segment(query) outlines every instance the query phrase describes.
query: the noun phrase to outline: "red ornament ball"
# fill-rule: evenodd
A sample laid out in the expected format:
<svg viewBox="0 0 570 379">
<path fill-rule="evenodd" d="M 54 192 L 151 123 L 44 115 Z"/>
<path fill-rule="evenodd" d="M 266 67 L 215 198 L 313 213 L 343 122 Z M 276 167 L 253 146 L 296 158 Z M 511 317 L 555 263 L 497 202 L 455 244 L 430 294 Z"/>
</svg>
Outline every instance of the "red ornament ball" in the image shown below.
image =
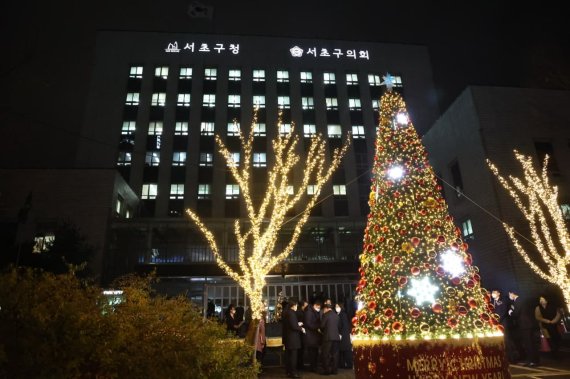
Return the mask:
<svg viewBox="0 0 570 379">
<path fill-rule="evenodd" d="M 358 317 L 356 316 L 355 315 L 352 319 L 352 325 L 355 326 L 358 324 Z"/>
<path fill-rule="evenodd" d="M 392 324 L 392 328 L 395 332 L 399 332 L 403 331 L 403 324 L 400 322 L 397 321 Z"/>
<path fill-rule="evenodd" d="M 381 277 L 377 276 L 374 279 L 374 284 L 379 285 L 381 284 L 383 280 L 382 279 Z"/>
<path fill-rule="evenodd" d="M 368 308 L 372 310 L 374 310 L 375 309 L 377 305 L 375 301 L 374 302 L 373 300 L 368 303 Z"/>
<path fill-rule="evenodd" d="M 455 278 L 452 278 L 451 282 L 453 283 L 451 284 L 458 285 L 462 282 L 461 281 L 460 278 L 454 277 Z"/>
<path fill-rule="evenodd" d="M 419 275 L 421 271 L 420 270 L 418 267 L 415 266 L 411 268 L 411 274 L 415 276 Z"/>
<path fill-rule="evenodd" d="M 383 257 L 382 254 L 377 254 L 375 258 L 375 262 L 378 263 L 382 262 L 383 261 Z"/>
<path fill-rule="evenodd" d="M 375 329 L 379 329 L 381 326 L 381 320 L 378 318 L 376 318 L 373 323 L 373 324 L 375 328 Z"/>
<path fill-rule="evenodd" d="M 442 266 L 438 266 L 436 269 L 436 271 L 437 275 L 442 276 L 445 274 L 445 271 Z"/>
<path fill-rule="evenodd" d="M 397 274 L 397 270 L 393 269 L 391 269 L 390 274 L 391 276 L 395 276 Z"/>
<path fill-rule="evenodd" d="M 411 242 L 414 247 L 418 247 L 419 243 L 420 245 L 421 239 L 418 237 L 412 237 L 411 240 Z"/>
<path fill-rule="evenodd" d="M 392 260 L 392 263 L 395 264 L 399 264 L 401 261 L 401 257 L 399 256 L 394 256 Z"/>
<path fill-rule="evenodd" d="M 407 277 L 406 277 L 403 276 L 399 278 L 398 282 L 400 286 L 404 286 L 407 282 L 408 281 Z"/>
<path fill-rule="evenodd" d="M 457 327 L 458 323 L 457 319 L 456 319 L 452 317 L 447 320 L 447 324 L 450 328 L 454 328 Z"/>
<path fill-rule="evenodd" d="M 464 306 L 459 306 L 457 309 L 457 313 L 461 316 L 465 316 L 467 313 L 468 312 L 466 307 Z"/>
<path fill-rule="evenodd" d="M 476 300 L 474 299 L 469 299 L 468 302 L 469 307 L 472 308 L 472 309 L 477 307 L 477 305 L 478 305 Z"/>
<path fill-rule="evenodd" d="M 364 313 L 363 313 L 359 316 L 359 320 L 361 323 L 365 323 L 367 319 L 367 315 Z"/>
<path fill-rule="evenodd" d="M 432 305 L 432 311 L 435 313 L 441 313 L 443 310 L 442 304 L 436 303 Z"/>
<path fill-rule="evenodd" d="M 440 243 L 445 243 L 446 239 L 445 240 L 445 236 L 441 235 L 440 234 L 437 238 L 437 242 Z M 436 222 L 438 221 L 440 220 L 436 220 Z"/>
<path fill-rule="evenodd" d="M 394 313 L 392 309 L 391 308 L 387 308 L 384 312 L 384 316 L 388 318 L 391 318 L 392 317 Z"/>
<path fill-rule="evenodd" d="M 417 308 L 412 308 L 410 312 L 411 317 L 413 318 L 417 318 L 421 315 L 421 311 Z"/>
</svg>

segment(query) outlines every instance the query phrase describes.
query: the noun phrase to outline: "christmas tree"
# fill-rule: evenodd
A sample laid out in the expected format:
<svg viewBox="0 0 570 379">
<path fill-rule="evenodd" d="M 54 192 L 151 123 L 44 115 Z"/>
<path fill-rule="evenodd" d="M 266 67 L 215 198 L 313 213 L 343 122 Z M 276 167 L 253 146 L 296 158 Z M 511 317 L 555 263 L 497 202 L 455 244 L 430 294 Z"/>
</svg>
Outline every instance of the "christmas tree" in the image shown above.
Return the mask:
<svg viewBox="0 0 570 379">
<path fill-rule="evenodd" d="M 411 378 L 454 372 L 461 374 L 472 372 L 449 366 L 449 358 L 455 357 L 465 367 L 464 359 L 498 367 L 501 377 L 508 377 L 502 346 L 502 327 L 498 322 L 488 293 L 480 284 L 481 278 L 458 228 L 449 214 L 434 172 L 427 159 L 427 154 L 411 122 L 402 96 L 390 89 L 390 75 L 383 77 L 388 89 L 381 99 L 380 120 L 378 129 L 371 190 L 369 199 L 370 211 L 364 235 L 363 251 L 360 257 L 360 280 L 357 287 L 359 308 L 352 320 L 357 377 L 395 377 L 401 373 Z M 495 362 L 485 363 L 481 347 L 497 358 Z M 434 362 L 448 361 L 448 366 L 438 368 Z M 481 343 L 484 338 L 492 338 L 493 344 Z"/>
</svg>

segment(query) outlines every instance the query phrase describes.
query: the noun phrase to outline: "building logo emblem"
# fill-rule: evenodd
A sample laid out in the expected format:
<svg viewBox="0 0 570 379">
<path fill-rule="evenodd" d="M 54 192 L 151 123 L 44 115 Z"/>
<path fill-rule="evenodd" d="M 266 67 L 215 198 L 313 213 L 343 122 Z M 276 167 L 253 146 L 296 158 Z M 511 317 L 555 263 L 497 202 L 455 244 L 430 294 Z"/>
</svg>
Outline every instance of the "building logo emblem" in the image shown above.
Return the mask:
<svg viewBox="0 0 570 379">
<path fill-rule="evenodd" d="M 294 46 L 294 47 L 290 49 L 291 55 L 294 57 L 302 57 L 303 53 L 303 49 L 297 46 Z"/>
<path fill-rule="evenodd" d="M 176 53 L 180 52 L 180 49 L 178 48 L 178 44 L 176 41 L 173 43 L 169 43 L 167 48 L 164 50 L 168 53 Z"/>
</svg>

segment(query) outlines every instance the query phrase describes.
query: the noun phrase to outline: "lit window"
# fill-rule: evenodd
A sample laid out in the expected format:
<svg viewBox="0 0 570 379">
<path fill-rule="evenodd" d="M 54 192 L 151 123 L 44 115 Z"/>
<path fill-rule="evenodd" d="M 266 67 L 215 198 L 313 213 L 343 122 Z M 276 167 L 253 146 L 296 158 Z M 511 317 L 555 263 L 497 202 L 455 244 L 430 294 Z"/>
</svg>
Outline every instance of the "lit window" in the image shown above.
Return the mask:
<svg viewBox="0 0 570 379">
<path fill-rule="evenodd" d="M 329 138 L 341 138 L 341 126 L 339 125 L 328 125 L 327 129 Z"/>
<path fill-rule="evenodd" d="M 261 82 L 265 81 L 265 70 L 253 70 L 253 81 L 256 82 Z"/>
<path fill-rule="evenodd" d="M 463 238 L 466 239 L 472 239 L 474 238 L 474 234 L 471 220 L 469 219 L 468 219 L 462 222 L 462 230 Z"/>
<path fill-rule="evenodd" d="M 333 194 L 336 196 L 346 196 L 346 185 L 333 185 Z"/>
<path fill-rule="evenodd" d="M 280 124 L 279 127 L 279 133 L 283 136 L 289 134 L 291 130 L 291 124 Z"/>
<path fill-rule="evenodd" d="M 292 185 L 288 185 L 286 190 L 288 195 L 294 195 L 294 186 Z"/>
<path fill-rule="evenodd" d="M 139 93 L 127 93 L 126 98 L 126 105 L 138 105 L 139 103 Z"/>
<path fill-rule="evenodd" d="M 330 72 L 326 72 L 324 73 L 323 74 L 323 78 L 324 84 L 335 84 L 336 82 L 335 77 L 335 73 Z"/>
<path fill-rule="evenodd" d="M 188 122 L 176 122 L 175 125 L 175 130 L 174 134 L 177 135 L 188 135 Z"/>
<path fill-rule="evenodd" d="M 564 219 L 566 220 L 570 220 L 570 204 L 561 204 L 561 209 L 563 216 Z"/>
<path fill-rule="evenodd" d="M 254 126 L 254 136 L 257 136 L 262 137 L 266 136 L 266 124 L 264 123 L 256 123 Z"/>
<path fill-rule="evenodd" d="M 191 67 L 181 67 L 180 70 L 179 78 L 182 79 L 192 79 L 192 74 L 193 72 Z"/>
<path fill-rule="evenodd" d="M 156 67 L 155 70 L 155 77 L 160 77 L 167 80 L 169 68 L 166 66 L 162 66 L 160 67 Z"/>
<path fill-rule="evenodd" d="M 161 107 L 165 106 L 166 93 L 154 93 L 152 94 L 151 105 L 154 106 L 161 106 Z"/>
<path fill-rule="evenodd" d="M 32 251 L 32 253 L 41 253 L 46 252 L 49 248 L 55 241 L 55 236 L 52 234 L 46 234 L 46 235 L 34 237 L 34 245 Z"/>
<path fill-rule="evenodd" d="M 365 138 L 364 127 L 361 125 L 353 125 L 352 128 L 352 137 L 355 139 L 361 139 Z"/>
<path fill-rule="evenodd" d="M 116 213 L 120 215 L 123 208 L 124 201 L 123 200 L 119 195 L 116 202 L 116 210 L 115 208 Z"/>
<path fill-rule="evenodd" d="M 173 166 L 185 166 L 186 162 L 187 154 L 186 152 L 173 152 L 173 156 L 172 163 Z"/>
<path fill-rule="evenodd" d="M 227 78 L 231 81 L 240 81 L 241 79 L 241 70 L 237 69 L 231 69 L 233 70 L 229 70 L 229 78 Z"/>
<path fill-rule="evenodd" d="M 142 189 L 141 199 L 146 200 L 152 199 L 156 199 L 157 195 L 157 189 L 158 185 L 154 183 L 150 183 L 148 184 L 143 184 Z"/>
<path fill-rule="evenodd" d="M 239 108 L 240 106 L 240 95 L 228 95 L 228 107 L 233 108 Z"/>
<path fill-rule="evenodd" d="M 253 97 L 253 105 L 260 108 L 265 108 L 265 96 L 261 95 L 256 95 L 254 96 Z"/>
<path fill-rule="evenodd" d="M 326 98 L 326 109 L 329 110 L 334 110 L 338 109 L 338 99 L 336 98 Z"/>
<path fill-rule="evenodd" d="M 253 153 L 253 166 L 256 167 L 266 167 L 266 159 L 267 161 L 266 153 Z"/>
<path fill-rule="evenodd" d="M 372 100 L 372 108 L 374 111 L 378 111 L 380 106 L 380 101 L 378 100 Z"/>
<path fill-rule="evenodd" d="M 205 80 L 216 80 L 217 78 L 217 69 L 215 68 L 205 68 L 204 72 L 204 76 Z"/>
<path fill-rule="evenodd" d="M 356 73 L 349 73 L 347 74 L 346 75 L 346 79 L 347 85 L 358 85 L 358 77 Z"/>
<path fill-rule="evenodd" d="M 240 123 L 234 122 L 232 122 L 227 124 L 227 135 L 230 136 L 239 136 L 240 130 Z"/>
<path fill-rule="evenodd" d="M 129 135 L 134 133 L 136 129 L 136 122 L 134 121 L 124 121 L 122 125 L 121 134 L 124 135 Z"/>
<path fill-rule="evenodd" d="M 392 80 L 394 87 L 403 87 L 402 79 L 401 76 L 392 76 Z"/>
<path fill-rule="evenodd" d="M 214 123 L 212 122 L 202 122 L 200 128 L 200 134 L 203 136 L 210 136 L 214 135 Z"/>
<path fill-rule="evenodd" d="M 226 199 L 237 199 L 239 195 L 239 185 L 237 184 L 227 184 L 226 187 Z"/>
<path fill-rule="evenodd" d="M 129 77 L 132 78 L 142 78 L 143 71 L 143 67 L 141 66 L 132 66 L 130 69 Z"/>
<path fill-rule="evenodd" d="M 315 195 L 317 188 L 317 186 L 315 185 L 307 185 L 307 195 L 311 196 Z"/>
<path fill-rule="evenodd" d="M 304 72 L 300 72 L 300 79 L 301 83 L 312 83 L 312 72 L 308 72 L 306 71 Z"/>
<path fill-rule="evenodd" d="M 177 105 L 178 106 L 189 107 L 190 105 L 190 101 L 191 95 L 189 94 L 178 94 Z"/>
<path fill-rule="evenodd" d="M 316 135 L 316 125 L 312 124 L 305 124 L 303 125 L 304 133 L 304 137 L 310 138 Z"/>
<path fill-rule="evenodd" d="M 149 123 L 148 135 L 162 135 L 163 131 L 163 122 L 161 121 L 154 121 Z"/>
<path fill-rule="evenodd" d="M 199 162 L 199 166 L 204 167 L 211 167 L 213 164 L 213 153 L 209 152 L 201 152 L 200 155 Z"/>
<path fill-rule="evenodd" d="M 130 209 L 126 209 L 125 214 L 125 218 L 127 218 L 127 219 L 131 218 L 131 213 Z"/>
<path fill-rule="evenodd" d="M 302 97 L 302 108 L 303 110 L 307 110 L 314 109 L 314 98 L 312 97 Z"/>
<path fill-rule="evenodd" d="M 206 107 L 211 108 L 215 107 L 215 94 L 204 94 L 203 97 L 203 106 Z"/>
<path fill-rule="evenodd" d="M 361 100 L 356 98 L 353 98 L 349 99 L 349 110 L 361 110 Z"/>
<path fill-rule="evenodd" d="M 368 81 L 370 86 L 380 86 L 381 82 L 382 82 L 380 77 L 379 75 L 369 74 L 368 77 Z"/>
<path fill-rule="evenodd" d="M 290 97 L 288 96 L 278 96 L 278 108 L 281 109 L 289 109 L 290 107 Z"/>
<path fill-rule="evenodd" d="M 211 185 L 209 184 L 199 184 L 198 187 L 198 199 L 209 199 L 211 194 Z"/>
<path fill-rule="evenodd" d="M 170 199 L 183 199 L 184 197 L 184 184 L 171 184 L 170 191 Z"/>
<path fill-rule="evenodd" d="M 148 166 L 159 166 L 160 162 L 160 152 L 156 151 L 147 151 L 145 157 L 145 164 Z"/>
<path fill-rule="evenodd" d="M 117 161 L 117 165 L 120 166 L 127 166 L 131 165 L 132 159 L 132 154 L 129 152 L 119 152 L 119 156 Z"/>
<path fill-rule="evenodd" d="M 277 82 L 289 83 L 289 73 L 288 71 L 284 71 L 280 70 L 282 71 L 277 71 Z"/>
<path fill-rule="evenodd" d="M 227 163 L 227 166 L 230 167 L 235 167 L 239 166 L 240 158 L 240 153 L 238 152 L 230 152 L 229 154 L 229 158 L 230 158 Z"/>
</svg>

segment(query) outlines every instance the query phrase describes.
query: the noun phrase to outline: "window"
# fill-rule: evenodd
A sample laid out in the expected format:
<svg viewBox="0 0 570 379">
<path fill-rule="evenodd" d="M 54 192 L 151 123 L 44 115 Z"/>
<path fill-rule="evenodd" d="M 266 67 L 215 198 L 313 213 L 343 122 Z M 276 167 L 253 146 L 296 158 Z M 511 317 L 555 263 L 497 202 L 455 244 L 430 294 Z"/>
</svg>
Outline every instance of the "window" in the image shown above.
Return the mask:
<svg viewBox="0 0 570 379">
<path fill-rule="evenodd" d="M 131 152 L 119 152 L 119 156 L 117 161 L 117 165 L 120 166 L 127 166 L 131 165 L 132 160 L 132 156 Z"/>
<path fill-rule="evenodd" d="M 204 94 L 203 97 L 203 106 L 206 107 L 211 108 L 215 107 L 215 94 Z"/>
<path fill-rule="evenodd" d="M 307 110 L 314 109 L 314 98 L 312 97 L 302 97 L 302 108 L 303 110 Z"/>
<path fill-rule="evenodd" d="M 304 124 L 303 127 L 304 133 L 304 137 L 310 138 L 316 135 L 316 125 L 312 124 Z"/>
<path fill-rule="evenodd" d="M 216 80 L 217 78 L 217 69 L 215 68 L 205 68 L 204 73 L 204 79 L 207 80 Z"/>
<path fill-rule="evenodd" d="M 240 106 L 240 95 L 228 95 L 228 107 L 233 108 L 239 108 Z"/>
<path fill-rule="evenodd" d="M 229 70 L 229 75 L 228 79 L 231 81 L 240 81 L 241 79 L 241 70 L 237 69 L 231 69 L 233 70 Z"/>
<path fill-rule="evenodd" d="M 563 216 L 564 219 L 566 220 L 570 220 L 570 204 L 561 204 L 561 209 Z"/>
<path fill-rule="evenodd" d="M 290 72 L 281 70 L 282 71 L 277 71 L 277 82 L 288 83 L 289 81 L 289 73 Z"/>
<path fill-rule="evenodd" d="M 455 188 L 457 197 L 461 197 L 463 186 L 462 177 L 458 161 L 454 161 L 450 167 L 451 174 L 454 188 Z"/>
<path fill-rule="evenodd" d="M 253 81 L 256 82 L 261 82 L 265 81 L 265 70 L 253 70 Z"/>
<path fill-rule="evenodd" d="M 143 71 L 143 67 L 141 66 L 132 66 L 130 69 L 129 78 L 138 78 L 138 79 L 142 78 Z"/>
<path fill-rule="evenodd" d="M 211 167 L 213 164 L 213 153 L 209 152 L 202 152 L 200 153 L 199 162 L 199 166 L 204 167 Z"/>
<path fill-rule="evenodd" d="M 159 121 L 151 121 L 153 122 L 149 122 L 148 135 L 152 136 L 153 135 L 159 136 L 162 135 L 163 131 L 163 122 Z"/>
<path fill-rule="evenodd" d="M 155 70 L 155 77 L 160 77 L 167 80 L 169 68 L 166 66 L 162 66 L 160 67 L 156 67 Z"/>
<path fill-rule="evenodd" d="M 329 72 L 324 72 L 323 74 L 323 78 L 324 84 L 335 84 L 336 82 L 335 77 L 335 73 Z"/>
<path fill-rule="evenodd" d="M 209 184 L 199 184 L 198 187 L 198 199 L 209 199 L 211 194 L 211 185 Z"/>
<path fill-rule="evenodd" d="M 264 123 L 256 123 L 254 126 L 254 136 L 257 136 L 262 137 L 266 136 L 266 124 Z"/>
<path fill-rule="evenodd" d="M 192 72 L 193 72 L 191 67 L 181 67 L 180 70 L 179 79 L 192 79 Z"/>
<path fill-rule="evenodd" d="M 315 195 L 317 188 L 317 186 L 315 185 L 307 185 L 307 195 L 311 196 Z"/>
<path fill-rule="evenodd" d="M 232 122 L 227 124 L 227 135 L 230 136 L 239 136 L 240 130 L 240 124 L 236 122 Z"/>
<path fill-rule="evenodd" d="M 116 202 L 116 206 L 115 210 L 118 215 L 120 215 L 123 208 L 124 201 L 122 197 L 119 194 Z"/>
<path fill-rule="evenodd" d="M 127 93 L 126 98 L 126 105 L 138 105 L 139 103 L 139 93 Z"/>
<path fill-rule="evenodd" d="M 32 253 L 42 253 L 47 251 L 51 244 L 55 243 L 55 235 L 51 234 L 45 234 L 47 235 L 42 235 L 34 237 L 34 247 L 33 245 Z"/>
<path fill-rule="evenodd" d="M 147 151 L 145 157 L 145 164 L 149 166 L 159 166 L 160 162 L 160 152 L 156 151 Z"/>
<path fill-rule="evenodd" d="M 300 72 L 300 79 L 301 83 L 312 83 L 312 72 L 304 71 L 306 72 Z"/>
<path fill-rule="evenodd" d="M 327 126 L 328 136 L 330 138 L 341 138 L 341 133 L 342 133 L 340 125 L 329 125 Z"/>
<path fill-rule="evenodd" d="M 186 152 L 173 152 L 172 165 L 175 166 L 185 166 L 186 162 L 187 154 Z"/>
<path fill-rule="evenodd" d="M 266 159 L 267 161 L 266 153 L 253 153 L 253 166 L 256 167 L 266 167 Z"/>
<path fill-rule="evenodd" d="M 333 195 L 336 196 L 346 196 L 346 185 L 333 185 Z"/>
<path fill-rule="evenodd" d="M 265 108 L 265 96 L 263 95 L 254 95 L 253 98 L 253 102 L 254 106 L 261 108 Z"/>
<path fill-rule="evenodd" d="M 226 187 L 226 199 L 237 199 L 239 195 L 239 185 L 237 184 L 227 184 Z"/>
<path fill-rule="evenodd" d="M 288 195 L 294 195 L 294 186 L 292 185 L 288 185 L 286 190 Z"/>
<path fill-rule="evenodd" d="M 158 185 L 154 183 L 151 183 L 147 184 L 143 184 L 142 189 L 141 199 L 145 200 L 156 199 L 157 195 L 157 189 Z"/>
<path fill-rule="evenodd" d="M 161 106 L 161 107 L 165 106 L 166 93 L 153 93 L 152 96 L 151 105 L 154 106 Z"/>
<path fill-rule="evenodd" d="M 240 158 L 240 153 L 238 152 L 230 152 L 229 154 L 229 158 L 230 158 L 227 162 L 227 166 L 230 167 L 235 167 L 239 166 Z"/>
<path fill-rule="evenodd" d="M 326 109 L 329 110 L 337 110 L 338 108 L 338 99 L 336 98 L 326 98 Z"/>
<path fill-rule="evenodd" d="M 372 108 L 374 111 L 378 111 L 380 106 L 380 101 L 378 100 L 372 100 Z"/>
<path fill-rule="evenodd" d="M 467 240 L 472 239 L 474 238 L 474 234 L 471 220 L 469 219 L 468 219 L 462 222 L 462 230 L 463 238 Z"/>
<path fill-rule="evenodd" d="M 191 95 L 189 94 L 178 94 L 177 105 L 177 106 L 188 107 L 190 106 L 190 99 Z"/>
<path fill-rule="evenodd" d="M 353 125 L 352 128 L 352 137 L 355 139 L 361 139 L 365 138 L 364 127 L 360 125 Z"/>
<path fill-rule="evenodd" d="M 183 199 L 184 197 L 184 184 L 171 184 L 170 195 L 170 199 Z"/>
<path fill-rule="evenodd" d="M 349 73 L 347 74 L 346 75 L 346 79 L 347 85 L 358 85 L 358 77 L 356 73 Z"/>
<path fill-rule="evenodd" d="M 132 134 L 135 132 L 136 128 L 136 122 L 134 121 L 124 121 L 122 125 L 121 134 L 123 135 L 127 135 Z"/>
<path fill-rule="evenodd" d="M 361 110 L 361 100 L 356 98 L 353 98 L 349 99 L 349 110 L 353 111 L 357 110 Z"/>
<path fill-rule="evenodd" d="M 368 81 L 370 86 L 380 86 L 381 82 L 381 79 L 379 75 L 369 74 L 368 77 Z"/>
<path fill-rule="evenodd" d="M 279 127 L 279 133 L 283 136 L 289 134 L 291 130 L 291 124 L 280 124 Z"/>
<path fill-rule="evenodd" d="M 288 96 L 278 96 L 277 101 L 278 99 L 278 108 L 281 109 L 289 109 L 290 107 L 290 97 Z"/>
<path fill-rule="evenodd" d="M 200 134 L 203 136 L 213 136 L 214 132 L 214 123 L 212 122 L 202 122 L 201 125 L 200 130 Z"/>
<path fill-rule="evenodd" d="M 401 76 L 392 76 L 393 82 L 394 87 L 403 87 L 402 79 Z"/>
<path fill-rule="evenodd" d="M 175 125 L 175 130 L 174 134 L 177 135 L 188 135 L 188 122 L 176 122 Z"/>
</svg>

